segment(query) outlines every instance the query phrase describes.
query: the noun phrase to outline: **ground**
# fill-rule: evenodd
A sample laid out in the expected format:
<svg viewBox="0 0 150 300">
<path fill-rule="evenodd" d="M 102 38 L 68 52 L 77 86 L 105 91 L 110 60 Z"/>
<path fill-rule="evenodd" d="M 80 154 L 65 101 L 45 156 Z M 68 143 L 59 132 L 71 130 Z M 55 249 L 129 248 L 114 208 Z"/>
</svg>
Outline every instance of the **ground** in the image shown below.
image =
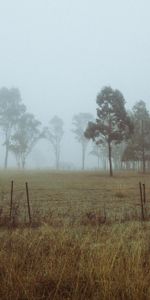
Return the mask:
<svg viewBox="0 0 150 300">
<path fill-rule="evenodd" d="M 0 172 L 0 190 L 1 194 L 0 207 L 0 299 L 13 299 L 17 300 L 38 299 L 66 299 L 81 300 L 90 299 L 94 300 L 103 299 L 150 299 L 150 291 L 149 287 L 150 277 L 150 224 L 149 219 L 150 175 L 145 175 L 133 173 L 117 173 L 112 179 L 106 174 L 96 172 L 78 172 L 70 173 L 60 172 L 38 171 L 19 172 L 11 170 L 7 172 Z M 141 210 L 139 186 L 139 181 L 146 184 L 146 204 L 144 208 L 145 221 L 141 221 Z M 31 210 L 32 224 L 29 224 L 25 188 L 25 182 L 28 182 Z M 10 222 L 10 192 L 12 179 L 14 183 L 12 220 Z"/>
</svg>

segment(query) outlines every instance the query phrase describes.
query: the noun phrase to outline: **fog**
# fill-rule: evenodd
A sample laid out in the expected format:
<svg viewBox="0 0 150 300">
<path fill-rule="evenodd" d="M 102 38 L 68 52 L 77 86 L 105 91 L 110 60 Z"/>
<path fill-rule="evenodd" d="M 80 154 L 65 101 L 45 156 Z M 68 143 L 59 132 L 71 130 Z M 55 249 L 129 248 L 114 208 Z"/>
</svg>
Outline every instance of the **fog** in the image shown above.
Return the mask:
<svg viewBox="0 0 150 300">
<path fill-rule="evenodd" d="M 45 127 L 55 114 L 64 120 L 64 137 L 62 142 L 61 161 L 70 163 L 77 167 L 81 166 L 81 153 L 80 146 L 74 138 L 72 121 L 73 115 L 83 112 L 88 112 L 96 116 L 96 96 L 103 86 L 109 85 L 120 90 L 123 94 L 129 108 L 138 100 L 143 99 L 149 108 L 150 92 L 149 84 L 150 62 L 150 20 L 149 16 L 150 4 L 149 0 L 128 0 L 124 1 L 116 0 L 75 0 L 12 0 L 0 1 L 0 38 L 1 42 L 0 55 L 0 87 L 17 87 L 21 91 L 22 99 L 30 113 L 34 113 Z M 35 147 L 28 159 L 27 167 L 54 167 L 54 154 L 49 143 L 42 140 Z M 96 159 L 88 155 L 90 147 L 87 151 L 86 168 L 96 167 Z M 1 147 L 1 166 L 3 162 L 3 147 Z M 10 156 L 9 163 L 12 167 L 15 163 Z"/>
</svg>

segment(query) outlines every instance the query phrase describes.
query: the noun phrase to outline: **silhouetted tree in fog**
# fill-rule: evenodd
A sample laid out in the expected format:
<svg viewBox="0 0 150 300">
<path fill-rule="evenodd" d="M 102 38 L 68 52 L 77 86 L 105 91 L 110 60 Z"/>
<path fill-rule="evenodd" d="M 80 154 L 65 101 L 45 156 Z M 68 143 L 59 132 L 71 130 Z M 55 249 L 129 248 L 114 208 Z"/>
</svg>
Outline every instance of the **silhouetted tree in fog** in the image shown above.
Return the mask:
<svg viewBox="0 0 150 300">
<path fill-rule="evenodd" d="M 33 114 L 28 113 L 24 113 L 18 120 L 16 125 L 15 130 L 12 136 L 9 144 L 9 148 L 12 152 L 15 155 L 18 166 L 24 168 L 25 166 L 26 161 L 27 157 L 32 150 L 35 145 L 41 137 L 43 137 L 40 127 L 41 123 L 37 120 L 35 118 Z"/>
<path fill-rule="evenodd" d="M 19 91 L 17 88 L 13 88 L 9 89 L 4 87 L 0 89 L 0 127 L 4 135 L 5 154 L 5 158 L 4 167 L 7 168 L 8 160 L 9 149 L 11 136 L 14 129 L 19 119 L 26 109 L 24 105 L 22 103 L 21 96 Z"/>
<path fill-rule="evenodd" d="M 79 114 L 74 116 L 73 119 L 73 124 L 75 128 L 73 131 L 75 133 L 76 139 L 81 145 L 82 149 L 82 170 L 84 170 L 85 164 L 85 159 L 86 151 L 88 143 L 88 141 L 84 134 L 86 128 L 89 122 L 93 120 L 93 116 L 89 113 L 79 113 Z"/>
<path fill-rule="evenodd" d="M 142 166 L 143 172 L 144 174 L 146 170 L 146 162 L 150 160 L 150 116 L 145 103 L 144 101 L 140 100 L 140 101 L 136 103 L 133 107 L 132 113 L 132 117 L 134 125 L 134 130 L 130 140 L 124 152 L 123 159 L 123 161 L 126 161 L 135 162 L 139 164 L 139 162 L 142 162 Z"/>
<path fill-rule="evenodd" d="M 52 144 L 55 156 L 56 165 L 56 169 L 59 169 L 60 165 L 60 157 L 61 147 L 61 143 L 63 136 L 64 133 L 63 128 L 63 120 L 57 116 L 55 116 L 50 120 L 49 125 L 49 127 L 46 127 L 45 130 L 45 138 Z"/>
<path fill-rule="evenodd" d="M 90 154 L 96 157 L 97 159 L 97 167 L 99 170 L 100 166 L 100 162 L 102 157 L 102 152 L 101 145 L 95 143 L 94 142 L 93 147 L 89 154 Z"/>
<path fill-rule="evenodd" d="M 112 144 L 112 151 L 113 165 L 115 170 L 121 170 L 122 168 L 122 159 L 124 152 L 124 151 L 126 147 L 127 141 L 122 141 L 121 143 L 117 144 Z"/>
<path fill-rule="evenodd" d="M 131 133 L 133 128 L 132 123 L 126 111 L 125 106 L 125 102 L 124 98 L 122 94 L 119 90 L 114 90 L 110 87 L 104 87 L 98 95 L 96 101 L 98 105 L 97 112 L 98 117 L 95 123 L 89 122 L 88 126 L 85 132 L 85 138 L 92 139 L 100 144 L 104 144 L 107 143 L 108 151 L 109 166 L 110 170 L 110 176 L 113 176 L 112 155 L 112 144 L 120 144 L 124 140 L 128 138 Z"/>
</svg>

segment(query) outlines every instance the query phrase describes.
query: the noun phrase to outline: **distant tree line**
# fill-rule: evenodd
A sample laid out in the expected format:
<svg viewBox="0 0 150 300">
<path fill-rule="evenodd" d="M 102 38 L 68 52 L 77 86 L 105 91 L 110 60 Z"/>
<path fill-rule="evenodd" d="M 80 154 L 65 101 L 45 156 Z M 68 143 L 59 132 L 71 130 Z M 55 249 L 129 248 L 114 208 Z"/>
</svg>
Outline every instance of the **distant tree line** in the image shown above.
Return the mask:
<svg viewBox="0 0 150 300">
<path fill-rule="evenodd" d="M 0 89 L 0 127 L 3 137 L 3 144 L 5 147 L 5 156 L 4 167 L 7 168 L 8 164 L 8 160 L 9 152 L 12 152 L 16 159 L 18 167 L 25 167 L 26 160 L 33 147 L 39 139 L 41 134 L 40 126 L 41 124 L 34 116 L 33 114 L 28 113 L 25 106 L 22 102 L 21 96 L 19 90 L 16 88 L 7 89 L 5 87 Z"/>
<path fill-rule="evenodd" d="M 133 106 L 132 110 L 127 111 L 125 107 L 125 100 L 123 95 L 119 90 L 115 90 L 108 86 L 105 86 L 96 97 L 97 109 L 97 118 L 94 120 L 92 113 L 80 113 L 73 116 L 72 123 L 73 127 L 72 131 L 76 139 L 81 146 L 81 152 L 82 170 L 85 170 L 85 161 L 87 153 L 88 144 L 91 139 L 93 147 L 89 154 L 94 155 L 97 159 L 97 168 L 105 170 L 109 168 L 110 176 L 113 176 L 113 169 L 128 169 L 141 170 L 145 172 L 150 169 L 150 115 L 148 110 L 144 101 L 140 100 Z M 45 139 L 51 143 L 55 158 L 55 168 L 58 169 L 60 168 L 61 145 L 64 133 L 64 124 L 62 119 L 55 115 L 49 122 L 48 126 L 43 128 L 41 122 L 36 119 L 34 115 L 28 112 L 26 107 L 22 101 L 20 91 L 16 88 L 9 89 L 4 87 L 0 89 L 0 127 L 3 138 L 3 144 L 5 148 L 5 154 L 4 167 L 7 168 L 8 164 L 8 159 L 10 151 L 14 155 L 18 168 L 24 168 L 28 157 L 34 147 L 40 139 Z"/>
<path fill-rule="evenodd" d="M 41 122 L 37 120 L 33 114 L 27 112 L 27 107 L 22 103 L 21 95 L 19 89 L 15 88 L 9 89 L 5 87 L 0 89 L 0 127 L 3 138 L 3 143 L 5 150 L 4 168 L 7 168 L 8 164 L 8 159 L 10 151 L 14 155 L 18 167 L 25 168 L 27 158 L 38 141 L 43 138 L 47 139 L 52 144 L 54 151 L 56 159 L 56 168 L 59 168 L 60 158 L 60 145 L 63 134 L 63 122 L 60 118 L 56 116 L 49 121 L 49 126 L 42 128 Z"/>
</svg>

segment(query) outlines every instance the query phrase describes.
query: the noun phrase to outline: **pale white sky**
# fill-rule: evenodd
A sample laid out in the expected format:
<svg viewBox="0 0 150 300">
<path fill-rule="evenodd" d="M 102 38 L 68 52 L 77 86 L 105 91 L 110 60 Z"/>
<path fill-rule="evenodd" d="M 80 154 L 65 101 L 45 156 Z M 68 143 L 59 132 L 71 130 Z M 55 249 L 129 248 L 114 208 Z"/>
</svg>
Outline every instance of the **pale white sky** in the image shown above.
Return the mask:
<svg viewBox="0 0 150 300">
<path fill-rule="evenodd" d="M 15 86 L 19 88 L 24 102 L 27 106 L 29 111 L 34 113 L 45 125 L 54 115 L 58 115 L 64 120 L 66 133 L 64 137 L 62 156 L 62 160 L 74 161 L 76 165 L 80 163 L 80 148 L 74 140 L 73 135 L 70 131 L 72 116 L 80 112 L 90 112 L 96 114 L 96 96 L 103 86 L 110 85 L 114 88 L 118 88 L 123 93 L 129 107 L 141 98 L 147 102 L 149 109 L 150 93 L 149 83 L 150 73 L 150 0 L 43 0 L 0 0 L 0 38 L 1 42 L 0 53 L 0 86 L 10 87 Z M 45 165 L 49 163 L 46 157 L 50 147 L 46 144 L 42 144 L 39 149 L 35 149 L 45 161 Z"/>
</svg>

